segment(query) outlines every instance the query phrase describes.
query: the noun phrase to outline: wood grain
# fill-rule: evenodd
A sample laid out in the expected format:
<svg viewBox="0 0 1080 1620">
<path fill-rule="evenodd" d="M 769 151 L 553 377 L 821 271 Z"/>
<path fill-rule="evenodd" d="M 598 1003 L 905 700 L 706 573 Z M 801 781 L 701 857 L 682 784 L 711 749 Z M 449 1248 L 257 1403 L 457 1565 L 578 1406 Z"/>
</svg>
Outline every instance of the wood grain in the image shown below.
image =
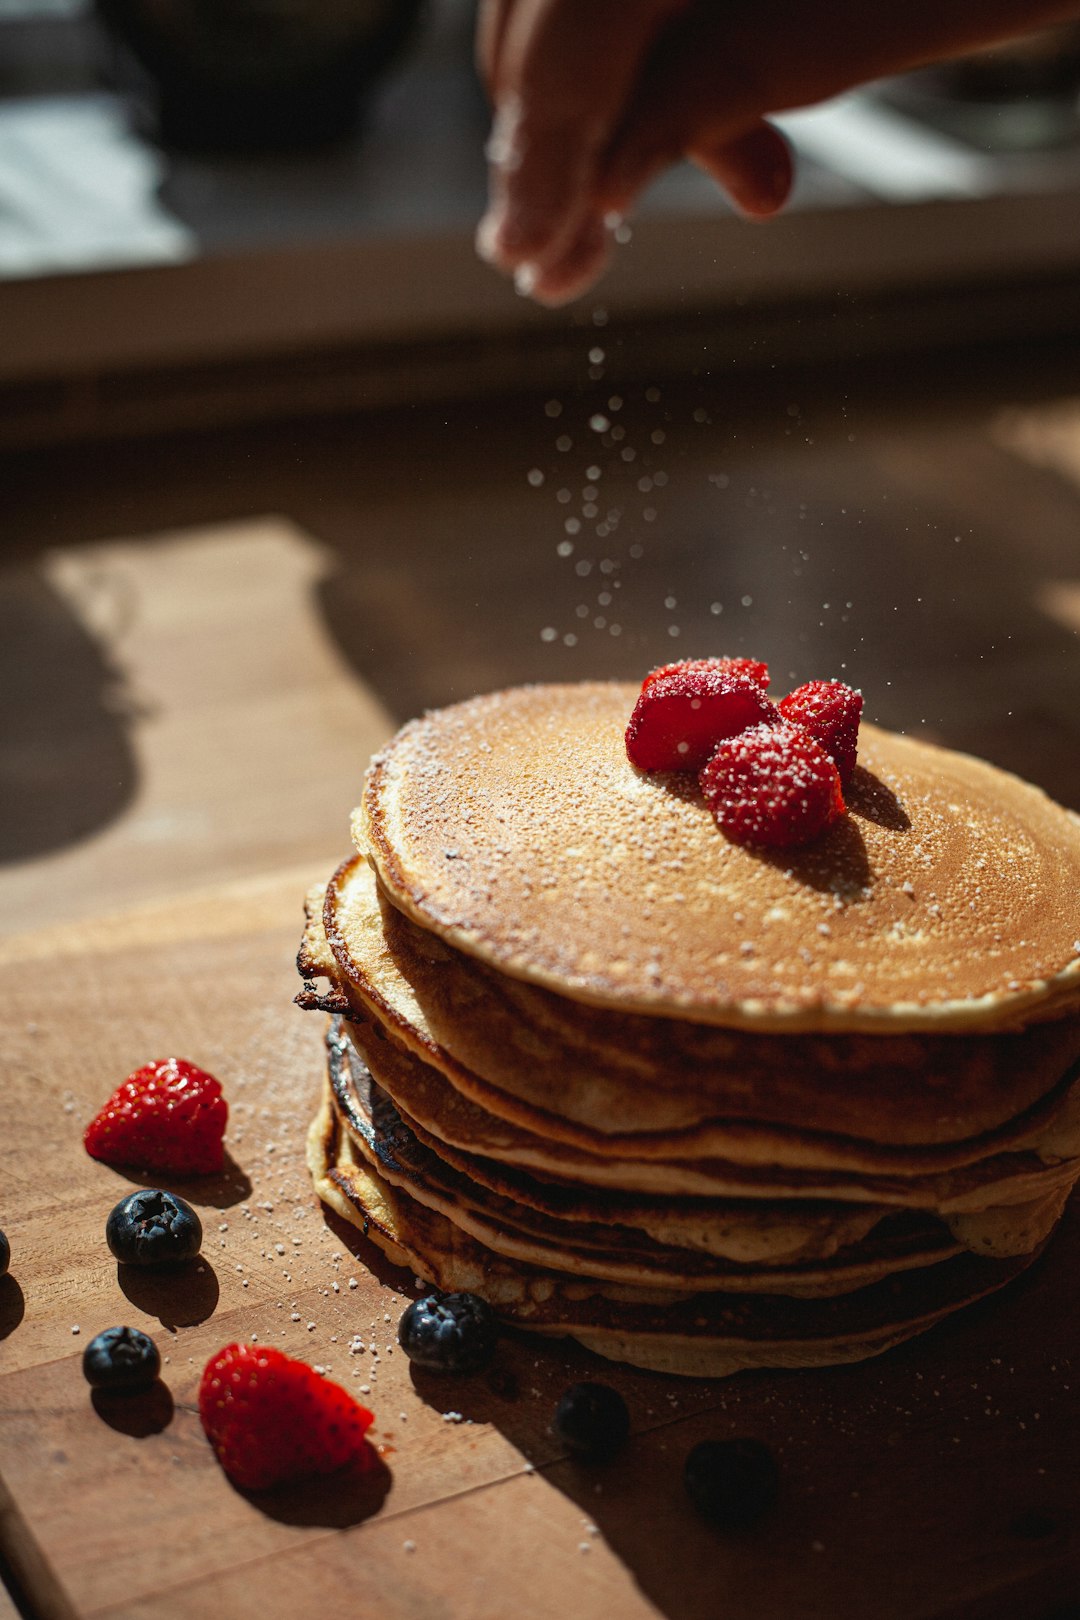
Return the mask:
<svg viewBox="0 0 1080 1620">
<path fill-rule="evenodd" d="M 412 1376 L 392 1340 L 411 1283 L 318 1209 L 300 1151 L 321 1068 L 319 1023 L 290 1006 L 302 893 L 346 851 L 346 822 L 366 756 L 395 722 L 428 705 L 523 679 L 631 675 L 680 651 L 745 651 L 773 659 L 778 682 L 844 673 L 864 686 L 874 718 L 986 754 L 1080 807 L 1077 417 L 1026 378 L 1008 395 L 996 370 L 973 375 L 962 398 L 943 366 L 935 376 L 858 382 L 702 380 L 655 403 L 627 390 L 624 447 L 603 456 L 604 509 L 620 509 L 618 533 L 557 554 L 598 446 L 586 424 L 612 387 L 584 385 L 555 424 L 538 398 L 448 422 L 440 412 L 26 458 L 2 469 L 11 553 L 0 581 L 0 716 L 9 734 L 0 878 L 0 1018 L 4 1056 L 0 1221 L 13 1243 L 12 1277 L 0 1285 L 0 1540 L 44 1620 L 324 1618 L 329 1609 L 396 1620 L 709 1619 L 950 1620 L 1057 1620 L 1080 1602 L 1079 1221 L 1075 1212 L 1043 1263 L 1015 1288 L 884 1359 L 853 1368 L 696 1384 L 609 1368 L 579 1350 L 507 1340 L 494 1375 L 458 1384 Z M 104 1217 L 132 1182 L 82 1152 L 83 1124 L 135 1064 L 174 1052 L 218 1072 L 231 1102 L 229 1173 L 186 1188 L 205 1218 L 204 1266 L 166 1284 L 122 1278 L 103 1246 Z M 372 1392 L 384 1472 L 256 1500 L 230 1489 L 202 1438 L 193 1403 L 202 1362 L 225 1341 L 257 1334 Z M 784 1483 L 775 1514 L 755 1531 L 723 1537 L 698 1522 L 681 1494 L 681 1459 L 698 1437 L 755 1434 L 776 1447 Z M 555 1399 L 572 1377 L 608 1377 L 627 1394 L 635 1435 L 619 1463 L 591 1472 L 564 1458 L 546 1427 Z M 150 1328 L 168 1358 L 156 1400 L 111 1408 L 91 1400 L 78 1363 L 90 1334 L 123 1318 Z M 603 557 L 620 557 L 616 605 L 599 603 Z"/>
<path fill-rule="evenodd" d="M 523 1617 L 665 1614 L 675 1620 L 731 1615 L 940 1615 L 964 1603 L 990 1614 L 996 1593 L 1058 1572 L 1062 1592 L 1080 1598 L 1080 1522 L 1076 1267 L 1080 1264 L 1080 1221 L 1075 1217 L 1033 1278 L 880 1362 L 810 1374 L 746 1376 L 726 1383 L 686 1382 L 606 1367 L 583 1351 L 511 1341 L 501 1350 L 496 1378 L 450 1381 L 414 1376 L 394 1344 L 394 1326 L 412 1281 L 386 1268 L 357 1236 L 323 1217 L 309 1190 L 300 1145 L 318 1080 L 320 1021 L 289 1007 L 297 894 L 278 893 L 279 914 L 223 933 L 208 902 L 196 927 L 190 906 L 161 910 L 154 943 L 144 914 L 134 949 L 116 932 L 57 964 L 62 989 L 42 1023 L 17 1031 L 5 1100 L 9 1123 L 0 1157 L 22 1319 L 9 1296 L 0 1366 L 0 1456 L 5 1487 L 26 1526 L 78 1615 L 237 1616 L 282 1612 L 304 1620 L 363 1596 L 387 1620 L 505 1613 L 508 1592 Z M 104 1217 L 130 1181 L 84 1155 L 81 1126 L 114 1081 L 144 1057 L 175 1049 L 214 1069 L 231 1097 L 230 1172 L 211 1184 L 182 1186 L 204 1213 L 204 1271 L 164 1283 L 120 1277 L 103 1244 Z M 323 1366 L 353 1389 L 367 1383 L 386 1454 L 379 1478 L 249 1499 L 228 1486 L 201 1434 L 193 1404 L 200 1367 L 224 1341 L 253 1334 Z M 776 1448 L 785 1481 L 778 1510 L 760 1530 L 724 1537 L 697 1523 L 680 1490 L 681 1460 L 698 1438 L 752 1433 Z M 563 1458 L 546 1424 L 562 1386 L 587 1375 L 609 1378 L 628 1396 L 636 1434 L 622 1460 L 606 1470 L 587 1470 Z M 122 1318 L 154 1332 L 167 1358 L 161 1404 L 91 1402 L 78 1360 L 90 1334 Z M 25 980 L 19 967 L 0 976 L 0 1015 L 11 1029 Z M 348 1352 L 354 1333 L 381 1354 Z"/>
</svg>

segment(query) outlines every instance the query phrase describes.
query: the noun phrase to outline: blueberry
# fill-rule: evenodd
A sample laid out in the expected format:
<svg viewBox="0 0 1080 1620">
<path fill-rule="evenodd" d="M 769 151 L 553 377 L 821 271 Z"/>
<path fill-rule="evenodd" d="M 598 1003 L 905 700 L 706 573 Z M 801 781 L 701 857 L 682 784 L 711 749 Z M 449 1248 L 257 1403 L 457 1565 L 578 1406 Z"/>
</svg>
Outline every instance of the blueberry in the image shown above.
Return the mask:
<svg viewBox="0 0 1080 1620">
<path fill-rule="evenodd" d="M 691 1450 L 684 1466 L 684 1483 L 688 1494 L 702 1517 L 722 1528 L 742 1528 L 754 1523 L 774 1504 L 778 1488 L 778 1468 L 772 1452 L 761 1442 L 751 1439 L 736 1439 L 727 1441 L 703 1441 Z"/>
<path fill-rule="evenodd" d="M 95 1388 L 113 1391 L 130 1391 L 146 1388 L 155 1382 L 160 1372 L 160 1355 L 152 1339 L 140 1330 L 122 1326 L 110 1328 L 97 1335 L 86 1347 L 83 1357 L 83 1372 L 87 1382 Z"/>
<path fill-rule="evenodd" d="M 557 1404 L 552 1424 L 553 1432 L 574 1456 L 582 1460 L 598 1462 L 610 1459 L 623 1447 L 629 1435 L 630 1419 L 626 1403 L 616 1390 L 602 1383 L 582 1382 L 569 1386 Z"/>
<path fill-rule="evenodd" d="M 5 1234 L 0 1230 L 0 1276 L 6 1275 L 10 1262 L 10 1244 Z"/>
<path fill-rule="evenodd" d="M 165 1191 L 147 1189 L 135 1192 L 117 1204 L 108 1217 L 105 1236 L 110 1250 L 119 1261 L 139 1266 L 147 1266 L 184 1261 L 198 1254 L 202 1239 L 201 1221 L 195 1211 L 183 1198 Z"/>
<path fill-rule="evenodd" d="M 470 1373 L 482 1370 L 492 1359 L 499 1334 L 499 1321 L 486 1301 L 468 1292 L 428 1296 L 412 1302 L 402 1315 L 398 1330 L 398 1343 L 412 1362 L 426 1368 L 457 1373 Z"/>
</svg>

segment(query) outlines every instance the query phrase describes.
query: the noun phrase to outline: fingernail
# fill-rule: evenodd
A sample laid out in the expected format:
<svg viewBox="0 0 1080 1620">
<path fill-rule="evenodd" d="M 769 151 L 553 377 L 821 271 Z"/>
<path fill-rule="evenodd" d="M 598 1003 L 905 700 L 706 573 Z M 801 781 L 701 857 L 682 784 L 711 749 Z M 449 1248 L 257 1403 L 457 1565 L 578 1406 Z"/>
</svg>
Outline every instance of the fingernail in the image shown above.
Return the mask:
<svg viewBox="0 0 1080 1620">
<path fill-rule="evenodd" d="M 521 122 L 521 104 L 519 98 L 511 96 L 505 98 L 497 109 L 490 133 L 485 148 L 485 155 L 489 163 L 499 167 L 512 170 L 520 165 L 519 133 Z"/>
<path fill-rule="evenodd" d="M 499 228 L 498 217 L 490 211 L 482 219 L 477 228 L 475 239 L 475 248 L 478 255 L 484 262 L 494 265 L 497 261 L 496 244 Z"/>
<path fill-rule="evenodd" d="M 539 277 L 538 267 L 533 263 L 527 262 L 518 266 L 514 273 L 514 286 L 516 291 L 520 296 L 527 297 L 532 295 L 536 287 Z"/>
</svg>

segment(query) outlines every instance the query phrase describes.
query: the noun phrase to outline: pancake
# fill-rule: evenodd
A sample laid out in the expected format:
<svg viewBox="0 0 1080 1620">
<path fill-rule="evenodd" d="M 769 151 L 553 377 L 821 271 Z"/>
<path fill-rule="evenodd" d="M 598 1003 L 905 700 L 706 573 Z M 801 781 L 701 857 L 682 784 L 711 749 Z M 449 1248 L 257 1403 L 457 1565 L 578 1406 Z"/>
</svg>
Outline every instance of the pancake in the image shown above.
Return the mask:
<svg viewBox="0 0 1080 1620">
<path fill-rule="evenodd" d="M 937 1214 L 948 1220 L 963 1214 L 970 1222 L 982 1213 L 1032 1204 L 1069 1191 L 1080 1172 L 1080 1159 L 1047 1163 L 1031 1152 L 992 1154 L 981 1163 L 934 1175 L 901 1176 L 832 1174 L 716 1161 L 696 1161 L 689 1165 L 593 1159 L 523 1133 L 520 1163 L 504 1150 L 500 1159 L 458 1149 L 424 1127 L 401 1100 L 411 1089 L 398 1083 L 422 1068 L 369 1025 L 348 1025 L 347 1046 L 355 1049 L 417 1138 L 470 1179 L 548 1213 L 561 1214 L 569 1208 L 601 1220 L 603 1209 L 629 1222 L 628 1209 L 636 1210 L 636 1222 L 655 1232 L 658 1225 L 674 1219 L 684 1199 L 693 1199 L 688 1225 L 698 1233 L 698 1246 L 711 1247 L 716 1241 L 743 1240 L 750 1206 L 760 1205 L 755 1235 L 759 1242 L 769 1233 L 781 1200 L 785 1228 L 791 1217 L 793 1203 L 800 1203 L 798 1228 L 805 1234 L 809 1208 L 818 1200 L 831 1204 L 822 1214 L 828 1230 L 851 1231 L 847 1223 L 877 1204 L 876 1219 L 891 1209 L 915 1209 Z M 732 1231 L 727 1203 L 738 1199 L 742 1218 L 736 1233 Z M 658 1193 L 650 1204 L 641 1200 L 648 1192 Z M 836 1214 L 845 1204 L 850 1211 L 846 1219 Z M 721 1237 L 709 1216 L 719 1217 Z M 442 1084 L 440 1077 L 428 1071 L 435 1086 Z"/>
<path fill-rule="evenodd" d="M 331 1013 L 323 1099 L 308 1138 L 309 1163 L 319 1195 L 397 1261 L 438 1288 L 481 1294 L 510 1325 L 578 1341 L 639 1366 L 712 1377 L 750 1367 L 817 1366 L 877 1354 L 1016 1277 L 1048 1241 L 1080 1169 L 1080 819 L 1023 782 L 980 762 L 865 726 L 844 815 L 808 846 L 769 853 L 735 845 L 719 831 L 691 776 L 639 772 L 628 763 L 622 736 L 636 689 L 597 683 L 496 693 L 414 721 L 373 761 L 352 826 L 359 852 L 308 898 L 298 1002 Z"/>
<path fill-rule="evenodd" d="M 445 1218 L 387 1183 L 365 1161 L 335 1112 L 328 1083 L 308 1137 L 308 1163 L 318 1195 L 398 1263 L 443 1290 L 476 1292 L 488 1300 L 506 1321 L 535 1333 L 573 1337 L 599 1353 L 643 1367 L 691 1376 L 722 1376 L 751 1367 L 804 1367 L 834 1364 L 875 1355 L 937 1323 L 953 1311 L 1001 1287 L 1024 1269 L 1035 1255 L 993 1261 L 964 1254 L 836 1298 L 792 1299 L 783 1296 L 699 1295 L 674 1300 L 663 1292 L 620 1287 L 591 1278 L 570 1278 L 522 1263 L 504 1261 Z"/>
<path fill-rule="evenodd" d="M 350 1064 L 345 1042 L 328 1040 L 329 1077 L 335 1111 L 367 1161 L 382 1178 L 448 1219 L 499 1255 L 550 1267 L 566 1275 L 589 1274 L 601 1279 L 669 1289 L 674 1292 L 712 1291 L 781 1293 L 801 1297 L 847 1292 L 893 1272 L 939 1261 L 960 1248 L 943 1223 L 923 1215 L 871 1215 L 872 1238 L 835 1247 L 831 1258 L 813 1262 L 750 1264 L 720 1258 L 699 1248 L 660 1242 L 626 1223 L 590 1222 L 580 1212 L 551 1214 L 489 1187 L 447 1164 L 436 1152 L 422 1144 L 367 1073 Z"/>
<path fill-rule="evenodd" d="M 860 733 L 860 765 L 846 794 L 850 813 L 807 847 L 764 854 L 735 845 L 721 836 L 692 779 L 640 773 L 627 761 L 622 733 L 638 692 L 615 682 L 517 688 L 437 711 L 407 725 L 371 765 L 356 823 L 357 836 L 395 905 L 431 934 L 497 971 L 592 1005 L 761 1032 L 1005 1032 L 1080 1010 L 1080 819 L 1019 779 L 977 760 L 865 726 Z"/>
<path fill-rule="evenodd" d="M 680 1021 L 575 1009 L 562 1016 L 603 1020 L 603 1031 L 574 1045 L 568 1037 L 545 1040 L 539 1017 L 506 1015 L 491 975 L 479 968 L 470 981 L 466 960 L 434 939 L 427 953 L 419 941 L 402 942 L 399 925 L 414 934 L 416 929 L 379 898 L 374 874 L 356 857 L 338 869 L 325 891 L 311 894 L 299 965 L 302 975 L 330 977 L 339 989 L 336 998 L 308 997 L 311 1003 L 374 1019 L 415 1055 L 444 1074 L 460 1097 L 524 1130 L 595 1155 L 672 1160 L 714 1158 L 795 1168 L 862 1169 L 880 1173 L 941 1172 L 1012 1149 L 1032 1149 L 1051 1160 L 1080 1154 L 1080 1089 L 1073 1086 L 1080 1022 L 1069 1018 L 1000 1037 L 767 1037 L 695 1028 Z M 973 1136 L 941 1140 L 942 1129 L 989 1119 L 996 1123 Z M 776 1101 L 778 1089 L 786 1102 L 786 1126 L 751 1113 Z M 656 1120 L 685 1119 L 688 1108 L 699 1116 L 696 1125 L 656 1127 Z M 876 1134 L 864 1140 L 842 1135 L 843 1125 L 860 1125 Z M 742 1117 L 707 1118 L 711 1106 L 744 1110 Z M 565 999 L 525 986 L 526 998 L 551 1003 Z M 966 1086 L 971 1101 L 958 1118 L 954 1093 Z M 481 1070 L 461 1061 L 463 1048 Z M 820 1120 L 831 1118 L 833 1130 L 820 1130 Z M 917 1065 L 923 1051 L 928 1073 Z"/>
<path fill-rule="evenodd" d="M 507 1162 L 456 1149 L 428 1131 L 395 1102 L 395 1111 L 418 1141 L 474 1184 L 556 1219 L 584 1224 L 639 1228 L 659 1243 L 694 1249 L 742 1263 L 825 1258 L 869 1232 L 890 1210 L 890 1206 L 792 1199 L 783 1201 L 715 1196 L 656 1196 L 532 1174 Z M 393 1053 L 393 1048 L 377 1038 L 371 1026 L 344 1026 L 336 1019 L 327 1033 L 328 1065 L 338 1110 L 347 1123 L 363 1130 L 364 1094 L 374 1082 L 374 1071 L 383 1072 L 380 1060 Z M 370 1065 L 361 1054 L 370 1041 L 372 1045 Z M 417 1067 L 413 1059 L 398 1054 L 409 1068 Z"/>
</svg>

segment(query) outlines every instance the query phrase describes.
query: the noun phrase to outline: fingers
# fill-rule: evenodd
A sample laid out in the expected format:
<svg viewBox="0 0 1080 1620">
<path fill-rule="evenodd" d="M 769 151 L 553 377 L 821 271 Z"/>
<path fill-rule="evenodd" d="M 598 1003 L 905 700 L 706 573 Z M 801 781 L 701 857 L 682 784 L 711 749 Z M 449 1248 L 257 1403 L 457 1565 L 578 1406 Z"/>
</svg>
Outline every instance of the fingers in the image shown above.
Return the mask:
<svg viewBox="0 0 1080 1620">
<path fill-rule="evenodd" d="M 715 180 L 741 212 L 753 218 L 765 218 L 777 212 L 787 200 L 794 181 L 794 164 L 792 152 L 783 135 L 770 124 L 762 121 L 742 135 L 715 143 L 704 137 L 695 138 L 688 148 L 688 156 Z"/>
<path fill-rule="evenodd" d="M 502 47 L 507 24 L 515 0 L 481 0 L 478 11 L 476 41 L 476 64 L 481 77 L 494 104 L 498 102 L 498 69 L 502 56 Z"/>
<path fill-rule="evenodd" d="M 769 109 L 767 88 L 753 82 L 735 49 L 737 7 L 697 7 L 681 22 L 668 29 L 651 54 L 605 159 L 597 190 L 604 210 L 627 214 L 644 188 L 656 174 L 685 155 L 693 155 L 727 189 L 727 176 L 740 180 L 746 168 L 778 161 L 765 151 L 772 138 L 761 116 Z"/>
<path fill-rule="evenodd" d="M 478 57 L 495 102 L 496 113 L 489 149 L 492 199 L 476 238 L 480 255 L 514 276 L 518 290 L 548 304 L 561 304 L 589 287 L 608 262 L 612 243 L 602 220 L 627 213 L 656 173 L 688 155 L 728 193 L 736 207 L 751 217 L 766 217 L 782 206 L 792 186 L 792 153 L 780 133 L 761 118 L 766 87 L 752 84 L 734 48 L 736 11 L 691 0 L 523 0 L 481 0 Z"/>
<path fill-rule="evenodd" d="M 485 16 L 482 50 L 496 95 L 496 118 L 490 149 L 492 200 L 478 240 L 482 252 L 508 271 L 529 265 L 539 287 L 544 269 L 563 259 L 587 233 L 587 220 L 599 217 L 595 205 L 595 184 L 601 161 L 623 116 L 659 30 L 687 5 L 684 0 L 549 0 L 493 1 Z"/>
<path fill-rule="evenodd" d="M 514 280 L 519 291 L 550 307 L 557 307 L 570 301 L 588 289 L 604 271 L 612 251 L 612 237 L 601 221 L 589 215 L 575 237 L 554 262 L 543 268 L 523 267 Z"/>
</svg>

